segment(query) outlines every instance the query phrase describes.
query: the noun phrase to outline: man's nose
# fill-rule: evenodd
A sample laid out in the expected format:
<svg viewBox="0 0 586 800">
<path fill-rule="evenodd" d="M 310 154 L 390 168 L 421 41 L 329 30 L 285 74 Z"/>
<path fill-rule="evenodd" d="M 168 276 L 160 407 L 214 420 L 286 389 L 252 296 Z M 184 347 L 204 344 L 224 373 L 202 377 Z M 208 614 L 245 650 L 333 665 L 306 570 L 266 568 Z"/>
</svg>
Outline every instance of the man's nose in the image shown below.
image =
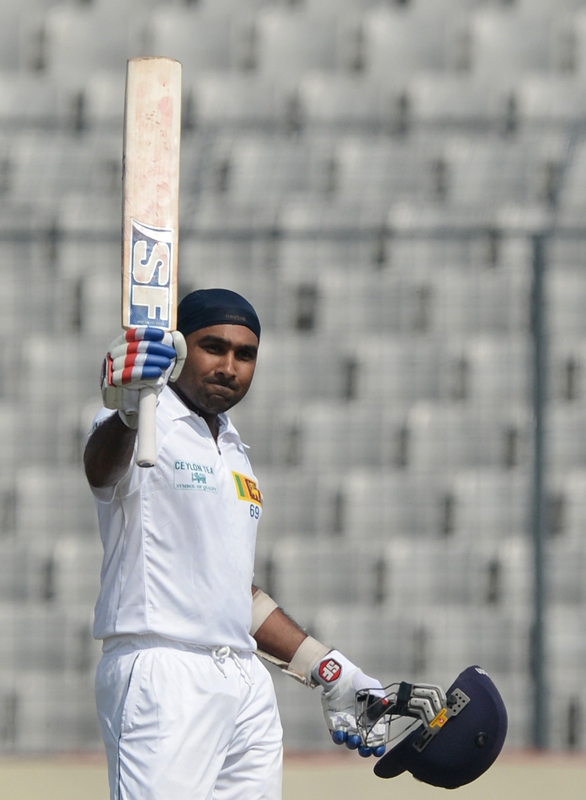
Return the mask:
<svg viewBox="0 0 586 800">
<path fill-rule="evenodd" d="M 229 352 L 223 354 L 219 360 L 217 366 L 217 372 L 224 375 L 228 376 L 232 376 L 236 374 L 236 368 L 234 354 L 232 351 L 227 351 Z"/>
</svg>

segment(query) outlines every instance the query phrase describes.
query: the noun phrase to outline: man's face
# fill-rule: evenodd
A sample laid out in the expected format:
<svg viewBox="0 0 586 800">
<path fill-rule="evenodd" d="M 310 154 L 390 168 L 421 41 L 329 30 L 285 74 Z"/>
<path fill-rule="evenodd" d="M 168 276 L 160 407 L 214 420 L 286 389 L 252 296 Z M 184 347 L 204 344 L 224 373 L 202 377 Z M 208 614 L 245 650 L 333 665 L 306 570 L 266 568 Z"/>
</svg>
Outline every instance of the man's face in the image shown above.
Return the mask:
<svg viewBox="0 0 586 800">
<path fill-rule="evenodd" d="M 250 386 L 255 370 L 258 346 L 258 338 L 250 329 L 244 326 L 227 324 L 212 326 L 198 330 L 186 336 L 187 354 L 185 363 L 176 385 L 183 394 L 199 411 L 214 415 L 227 411 L 241 400 L 246 394 Z"/>
</svg>

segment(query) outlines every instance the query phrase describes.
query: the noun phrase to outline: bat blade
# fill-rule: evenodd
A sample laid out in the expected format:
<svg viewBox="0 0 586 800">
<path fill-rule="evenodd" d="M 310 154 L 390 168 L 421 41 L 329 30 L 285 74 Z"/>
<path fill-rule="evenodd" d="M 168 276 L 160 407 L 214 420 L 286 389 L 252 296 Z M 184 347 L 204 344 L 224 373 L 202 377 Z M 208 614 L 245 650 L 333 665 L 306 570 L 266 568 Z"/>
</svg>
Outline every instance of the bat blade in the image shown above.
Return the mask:
<svg viewBox="0 0 586 800">
<path fill-rule="evenodd" d="M 176 326 L 178 243 L 180 142 L 181 130 L 181 64 L 173 59 L 161 57 L 140 57 L 129 60 L 127 65 L 123 152 L 122 322 L 124 329 L 147 325 L 173 331 Z M 153 390 L 143 389 L 140 394 L 137 464 L 146 467 L 156 463 L 156 396 Z"/>
</svg>

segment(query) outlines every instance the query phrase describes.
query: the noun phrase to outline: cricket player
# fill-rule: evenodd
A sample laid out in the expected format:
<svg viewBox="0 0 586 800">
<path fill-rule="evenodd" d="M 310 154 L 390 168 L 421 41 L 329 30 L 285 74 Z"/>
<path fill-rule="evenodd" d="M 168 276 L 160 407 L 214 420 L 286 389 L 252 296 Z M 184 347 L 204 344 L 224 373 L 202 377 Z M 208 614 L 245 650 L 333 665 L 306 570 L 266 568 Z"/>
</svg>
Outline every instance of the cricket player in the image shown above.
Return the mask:
<svg viewBox="0 0 586 800">
<path fill-rule="evenodd" d="M 361 742 L 355 719 L 355 692 L 382 686 L 340 653 L 310 637 L 252 582 L 256 532 L 262 512 L 262 495 L 242 441 L 226 413 L 246 395 L 255 372 L 261 329 L 255 309 L 240 295 L 222 288 L 191 292 L 179 303 L 177 332 L 166 332 L 156 328 L 129 329 L 112 343 L 106 356 L 101 382 L 105 408 L 97 415 L 84 452 L 85 472 L 95 497 L 104 551 L 100 592 L 95 611 L 94 636 L 103 641 L 103 655 L 96 674 L 97 709 L 107 754 L 111 800 L 278 800 L 281 796 L 282 766 L 282 731 L 271 678 L 257 654 L 265 653 L 308 687 L 320 686 L 324 717 L 334 740 L 367 755 L 384 753 L 384 740 Z M 148 469 L 135 466 L 138 392 L 147 385 L 157 392 L 157 465 Z"/>
</svg>

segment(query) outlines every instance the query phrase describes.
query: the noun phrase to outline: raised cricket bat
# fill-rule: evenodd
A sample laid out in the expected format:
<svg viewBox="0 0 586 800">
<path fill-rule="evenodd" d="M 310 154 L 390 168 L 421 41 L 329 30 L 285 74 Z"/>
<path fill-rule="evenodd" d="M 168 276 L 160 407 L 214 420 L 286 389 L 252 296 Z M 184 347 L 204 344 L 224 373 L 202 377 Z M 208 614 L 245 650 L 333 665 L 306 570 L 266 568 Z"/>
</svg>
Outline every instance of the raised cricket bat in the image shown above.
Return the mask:
<svg viewBox="0 0 586 800">
<path fill-rule="evenodd" d="M 127 329 L 139 326 L 154 326 L 169 330 L 176 328 L 180 146 L 181 124 L 181 64 L 174 59 L 162 57 L 137 57 L 129 60 L 127 65 L 123 154 L 122 316 L 122 327 Z M 140 467 L 152 467 L 156 461 L 156 393 L 149 388 L 140 391 L 137 462 Z"/>
</svg>

